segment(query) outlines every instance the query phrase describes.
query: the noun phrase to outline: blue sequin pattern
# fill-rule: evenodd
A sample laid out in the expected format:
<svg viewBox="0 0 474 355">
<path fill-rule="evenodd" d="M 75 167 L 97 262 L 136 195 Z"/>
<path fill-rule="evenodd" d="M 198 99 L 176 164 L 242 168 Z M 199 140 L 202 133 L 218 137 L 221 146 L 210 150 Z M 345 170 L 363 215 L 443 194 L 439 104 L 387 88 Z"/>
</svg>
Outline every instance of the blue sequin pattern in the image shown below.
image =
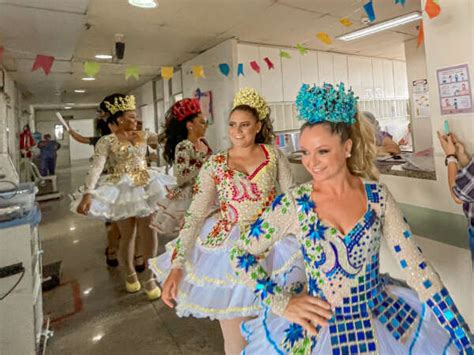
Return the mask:
<svg viewBox="0 0 474 355">
<path fill-rule="evenodd" d="M 350 88 L 346 93 L 344 83 L 340 83 L 335 87 L 331 84 L 324 83 L 322 86 L 303 84 L 298 93 L 296 100 L 296 106 L 299 118 L 312 124 L 321 122 L 346 123 L 351 125 L 356 122 L 357 106 L 358 99 Z"/>
</svg>

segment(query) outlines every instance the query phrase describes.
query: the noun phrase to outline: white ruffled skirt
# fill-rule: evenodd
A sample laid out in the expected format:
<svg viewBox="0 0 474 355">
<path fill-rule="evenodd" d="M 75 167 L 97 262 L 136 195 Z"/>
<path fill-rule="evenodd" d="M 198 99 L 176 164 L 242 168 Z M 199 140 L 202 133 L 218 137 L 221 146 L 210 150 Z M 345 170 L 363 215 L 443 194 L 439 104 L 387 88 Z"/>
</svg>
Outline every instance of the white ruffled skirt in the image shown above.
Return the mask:
<svg viewBox="0 0 474 355">
<path fill-rule="evenodd" d="M 159 169 L 147 169 L 151 179 L 148 184 L 144 186 L 135 186 L 132 179 L 128 174 L 124 174 L 117 183 L 111 183 L 108 175 L 104 175 L 100 178 L 96 188 L 91 192 L 92 198 L 92 203 L 89 211 L 88 216 L 110 221 L 115 221 L 132 217 L 145 217 L 153 213 L 159 209 L 159 205 L 165 202 L 169 186 L 176 186 L 176 179 L 172 176 L 165 174 Z M 82 198 L 83 193 L 79 191 L 73 194 L 73 200 L 71 204 L 71 210 L 77 214 L 77 208 Z"/>
<path fill-rule="evenodd" d="M 256 316 L 260 310 L 260 301 L 253 291 L 240 281 L 236 276 L 230 261 L 230 250 L 239 237 L 239 226 L 234 226 L 231 230 L 227 239 L 222 245 L 216 248 L 206 248 L 202 244 L 218 219 L 212 216 L 207 219 L 193 248 L 190 253 L 184 269 L 184 277 L 179 287 L 176 311 L 179 317 L 193 316 L 197 318 L 224 319 L 231 319 L 241 317 Z M 272 272 L 273 277 L 279 280 L 285 277 L 286 272 L 292 268 L 296 259 L 300 258 L 299 246 L 294 237 L 287 237 L 275 245 L 267 257 L 265 267 Z M 149 266 L 155 275 L 158 282 L 163 283 L 170 271 L 172 254 L 176 240 L 167 243 L 167 251 L 156 258 L 149 260 Z"/>
</svg>

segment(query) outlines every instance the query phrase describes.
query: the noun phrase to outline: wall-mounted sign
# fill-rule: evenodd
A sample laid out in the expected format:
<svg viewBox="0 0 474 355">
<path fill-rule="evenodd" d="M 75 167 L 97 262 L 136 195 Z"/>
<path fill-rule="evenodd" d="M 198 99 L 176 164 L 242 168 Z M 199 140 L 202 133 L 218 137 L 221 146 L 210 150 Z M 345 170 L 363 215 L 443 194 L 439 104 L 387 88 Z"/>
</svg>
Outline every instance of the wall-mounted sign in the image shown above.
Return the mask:
<svg viewBox="0 0 474 355">
<path fill-rule="evenodd" d="M 414 116 L 419 118 L 420 117 L 430 117 L 430 110 L 429 99 L 428 84 L 427 79 L 419 79 L 412 82 L 413 101 L 414 107 Z"/>
<path fill-rule="evenodd" d="M 461 65 L 438 69 L 437 74 L 441 111 L 441 115 L 464 113 L 472 112 L 472 104 L 471 89 L 468 64 Z"/>
</svg>

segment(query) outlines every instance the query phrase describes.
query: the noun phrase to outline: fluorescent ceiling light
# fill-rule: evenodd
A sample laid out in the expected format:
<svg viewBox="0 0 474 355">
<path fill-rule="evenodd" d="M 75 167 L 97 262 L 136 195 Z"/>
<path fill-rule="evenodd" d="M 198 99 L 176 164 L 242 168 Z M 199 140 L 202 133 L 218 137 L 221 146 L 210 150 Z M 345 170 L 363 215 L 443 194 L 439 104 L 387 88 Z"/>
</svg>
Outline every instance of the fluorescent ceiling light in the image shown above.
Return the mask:
<svg viewBox="0 0 474 355">
<path fill-rule="evenodd" d="M 423 15 L 418 11 L 417 11 L 404 15 L 382 22 L 348 33 L 335 38 L 345 41 L 349 41 L 361 38 L 375 33 L 399 26 L 421 19 Z"/>
<path fill-rule="evenodd" d="M 99 54 L 95 55 L 95 58 L 100 59 L 112 59 L 113 57 L 112 55 L 104 54 Z"/>
<path fill-rule="evenodd" d="M 96 79 L 93 77 L 85 77 L 81 79 L 84 81 L 93 81 Z"/>
<path fill-rule="evenodd" d="M 73 108 L 70 106 L 65 106 L 64 108 L 65 110 L 69 110 Z"/>
<path fill-rule="evenodd" d="M 74 92 L 77 93 L 84 93 L 87 91 L 83 89 L 75 89 Z"/>
<path fill-rule="evenodd" d="M 157 7 L 159 5 L 153 0 L 128 0 L 128 2 L 130 5 L 142 8 L 146 8 L 149 9 Z"/>
<path fill-rule="evenodd" d="M 70 106 L 72 106 L 76 104 L 74 103 L 65 103 L 65 105 Z"/>
</svg>

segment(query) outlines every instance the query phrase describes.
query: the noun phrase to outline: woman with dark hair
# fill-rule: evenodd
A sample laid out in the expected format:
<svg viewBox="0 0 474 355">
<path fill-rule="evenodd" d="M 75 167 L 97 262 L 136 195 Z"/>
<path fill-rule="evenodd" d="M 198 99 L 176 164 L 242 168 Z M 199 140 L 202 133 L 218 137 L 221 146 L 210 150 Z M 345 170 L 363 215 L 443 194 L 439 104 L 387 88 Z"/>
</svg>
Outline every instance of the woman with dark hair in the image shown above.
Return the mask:
<svg viewBox="0 0 474 355">
<path fill-rule="evenodd" d="M 300 141 L 303 165 L 312 176 L 312 181 L 293 188 L 278 197 L 242 236 L 231 252 L 232 261 L 237 277 L 249 286 L 265 307 L 259 317 L 241 324 L 249 345 L 243 350 L 247 354 L 446 354 L 458 353 L 473 354 L 472 335 L 437 273 L 426 260 L 415 242 L 409 227 L 388 188 L 377 181 L 378 175 L 374 162 L 376 151 L 373 127 L 357 110 L 357 98 L 341 84 L 336 88 L 329 84 L 311 87 L 305 84 L 301 88 L 296 101 L 298 116 L 307 122 L 301 128 Z M 293 287 L 289 284 L 282 286 L 268 271 L 263 253 L 274 245 L 285 241 L 289 235 L 296 236 L 304 266 L 306 287 Z M 379 273 L 380 258 L 379 252 L 383 237 L 412 289 L 385 283 Z"/>
<path fill-rule="evenodd" d="M 121 237 L 120 252 L 124 261 L 127 274 L 125 283 L 127 291 L 131 293 L 139 291 L 142 287 L 134 270 L 135 228 L 142 241 L 145 263 L 150 258 L 155 256 L 157 251 L 157 240 L 156 235 L 150 227 L 150 221 L 160 202 L 165 199 L 167 185 L 175 184 L 175 179 L 169 176 L 147 168 L 145 155 L 148 144 L 156 144 L 157 136 L 151 133 L 136 130 L 137 123 L 134 96 L 116 94 L 106 100 L 105 104 L 110 113 L 108 121 L 118 126 L 116 132 L 103 137 L 97 142 L 92 164 L 85 182 L 85 186 L 80 202 L 76 207 L 78 213 L 98 218 L 116 221 Z M 160 298 L 161 291 L 152 277 L 151 272 L 147 269 L 148 279 L 145 284 L 145 290 L 149 300 Z M 108 160 L 114 161 L 106 175 L 101 175 Z"/>
<path fill-rule="evenodd" d="M 269 115 L 270 110 L 263 98 L 254 89 L 243 89 L 236 95 L 228 123 L 228 133 L 232 144 L 231 148 L 211 156 L 202 167 L 196 180 L 192 202 L 186 214 L 184 225 L 180 232 L 179 237 L 167 245 L 167 252 L 151 262 L 152 269 L 159 281 L 163 283 L 163 300 L 170 308 L 176 305 L 177 315 L 182 316 L 206 317 L 219 320 L 223 334 L 226 354 L 237 354 L 243 349 L 244 341 L 239 332 L 239 324 L 244 318 L 258 314 L 259 307 L 254 294 L 235 278 L 230 263 L 230 249 L 239 237 L 239 231 L 246 228 L 273 199 L 278 187 L 285 192 L 293 183 L 288 160 L 272 145 L 273 137 Z M 277 260 L 284 259 L 292 250 L 282 246 L 280 251 L 284 256 L 273 254 L 272 271 L 280 266 Z"/>
<path fill-rule="evenodd" d="M 165 118 L 164 132 L 158 136 L 158 141 L 164 146 L 163 157 L 168 164 L 173 166 L 174 175 L 177 180 L 177 185 L 167 195 L 168 199 L 160 212 L 155 215 L 152 226 L 160 235 L 175 236 L 183 223 L 184 214 L 191 203 L 192 187 L 201 168 L 212 152 L 204 138 L 207 127 L 207 122 L 201 111 L 199 101 L 195 99 L 184 99 L 175 103 L 168 111 Z"/>
</svg>

